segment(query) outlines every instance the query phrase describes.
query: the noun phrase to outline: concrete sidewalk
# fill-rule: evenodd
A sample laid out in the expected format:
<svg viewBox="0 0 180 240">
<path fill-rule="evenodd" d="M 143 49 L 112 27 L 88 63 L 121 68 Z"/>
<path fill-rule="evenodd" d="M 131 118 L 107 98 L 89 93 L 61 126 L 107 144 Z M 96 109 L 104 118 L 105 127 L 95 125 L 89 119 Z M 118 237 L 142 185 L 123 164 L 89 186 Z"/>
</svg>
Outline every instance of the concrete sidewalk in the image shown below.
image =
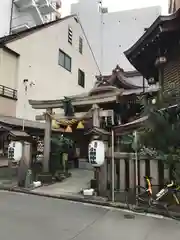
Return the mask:
<svg viewBox="0 0 180 240">
<path fill-rule="evenodd" d="M 90 181 L 94 176 L 94 175 L 93 171 L 89 170 L 75 169 L 73 169 L 71 170 L 72 176 L 64 180 L 63 182 L 59 182 L 48 186 L 43 186 L 31 191 L 35 192 L 53 195 L 79 195 L 79 192 L 83 189 L 89 188 L 90 186 Z"/>
</svg>

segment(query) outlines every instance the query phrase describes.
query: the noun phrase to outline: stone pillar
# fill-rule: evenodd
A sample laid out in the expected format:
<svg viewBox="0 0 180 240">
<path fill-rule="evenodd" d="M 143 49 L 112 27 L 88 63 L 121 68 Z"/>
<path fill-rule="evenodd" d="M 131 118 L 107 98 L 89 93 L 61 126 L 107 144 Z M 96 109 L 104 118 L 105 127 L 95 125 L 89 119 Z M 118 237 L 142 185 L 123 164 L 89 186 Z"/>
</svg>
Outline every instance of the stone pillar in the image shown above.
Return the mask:
<svg viewBox="0 0 180 240">
<path fill-rule="evenodd" d="M 150 175 L 153 179 L 153 184 L 155 185 L 159 185 L 159 181 L 158 166 L 158 160 L 150 160 Z"/>
<path fill-rule="evenodd" d="M 48 172 L 49 170 L 49 163 L 51 147 L 51 119 L 50 114 L 52 114 L 52 109 L 47 109 L 46 112 L 45 117 L 46 121 L 46 125 L 44 137 L 44 153 L 43 170 L 44 172 Z"/>
<path fill-rule="evenodd" d="M 32 157 L 31 144 L 27 142 L 22 142 L 23 146 L 23 150 L 22 157 L 20 161 L 20 164 L 18 168 L 18 186 L 23 187 L 25 187 L 25 182 L 28 169 L 30 169 L 30 166 Z"/>
<path fill-rule="evenodd" d="M 123 192 L 126 188 L 126 168 L 125 163 L 126 165 L 125 160 L 124 158 L 120 158 L 120 165 L 119 163 L 120 171 L 119 169 L 120 175 L 120 190 L 122 191 L 123 189 Z"/>
<path fill-rule="evenodd" d="M 100 125 L 100 116 L 99 118 L 100 114 L 100 109 L 98 105 L 97 104 L 93 104 L 92 108 L 93 116 L 93 127 L 98 127 L 99 129 Z"/>
<path fill-rule="evenodd" d="M 100 125 L 100 120 L 99 115 L 100 109 L 98 105 L 97 104 L 93 104 L 92 109 L 93 126 L 94 127 L 98 127 L 99 129 Z M 97 194 L 100 194 L 100 169 L 99 167 L 97 168 L 98 167 L 94 168 L 94 179 L 96 179 L 97 183 Z M 94 135 L 93 137 L 92 135 L 92 140 L 100 138 L 99 137 L 98 135 Z"/>
<path fill-rule="evenodd" d="M 104 164 L 100 167 L 99 172 L 99 194 L 102 196 L 106 196 L 107 190 L 107 182 L 108 178 L 107 171 L 108 166 L 107 165 L 107 160 L 105 157 L 105 161 Z M 105 147 L 105 151 L 109 150 L 108 149 L 108 143 L 107 139 L 103 139 L 104 141 Z"/>
</svg>

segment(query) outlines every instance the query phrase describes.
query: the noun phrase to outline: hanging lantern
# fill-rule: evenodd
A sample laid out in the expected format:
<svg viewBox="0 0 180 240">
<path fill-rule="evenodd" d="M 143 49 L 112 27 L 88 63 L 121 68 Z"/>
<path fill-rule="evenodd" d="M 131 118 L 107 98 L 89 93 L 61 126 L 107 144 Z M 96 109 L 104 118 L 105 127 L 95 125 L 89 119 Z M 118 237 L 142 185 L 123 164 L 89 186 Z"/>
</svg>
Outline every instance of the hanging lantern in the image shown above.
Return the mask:
<svg viewBox="0 0 180 240">
<path fill-rule="evenodd" d="M 60 126 L 59 125 L 56 120 L 53 119 L 52 122 L 52 128 L 55 129 L 59 129 Z"/>
<path fill-rule="evenodd" d="M 80 121 L 77 126 L 77 129 L 84 129 L 84 125 L 83 125 L 82 121 Z"/>
<path fill-rule="evenodd" d="M 69 132 L 68 133 L 72 132 L 72 128 L 70 126 L 67 126 L 66 130 L 65 128 L 65 132 Z"/>
</svg>

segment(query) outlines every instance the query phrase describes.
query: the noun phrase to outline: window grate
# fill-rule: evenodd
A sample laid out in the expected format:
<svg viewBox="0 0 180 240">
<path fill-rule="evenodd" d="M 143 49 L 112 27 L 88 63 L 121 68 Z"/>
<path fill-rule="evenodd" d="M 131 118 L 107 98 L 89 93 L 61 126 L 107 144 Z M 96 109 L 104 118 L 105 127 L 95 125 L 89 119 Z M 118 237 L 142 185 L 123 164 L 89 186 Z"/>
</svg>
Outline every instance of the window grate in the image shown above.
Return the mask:
<svg viewBox="0 0 180 240">
<path fill-rule="evenodd" d="M 68 30 L 68 42 L 72 45 L 73 32 L 71 27 L 69 27 Z"/>
</svg>

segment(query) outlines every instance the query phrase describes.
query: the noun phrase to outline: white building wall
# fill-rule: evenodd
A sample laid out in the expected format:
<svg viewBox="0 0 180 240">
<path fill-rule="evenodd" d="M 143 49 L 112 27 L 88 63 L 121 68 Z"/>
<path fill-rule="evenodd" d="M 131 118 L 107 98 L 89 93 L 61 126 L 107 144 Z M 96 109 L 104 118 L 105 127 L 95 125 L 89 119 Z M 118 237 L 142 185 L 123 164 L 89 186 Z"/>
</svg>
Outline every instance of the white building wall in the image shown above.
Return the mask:
<svg viewBox="0 0 180 240">
<path fill-rule="evenodd" d="M 89 0 L 80 0 L 79 3 L 75 3 L 71 5 L 71 14 L 77 14 L 80 19 L 81 22 L 86 34 L 94 53 L 99 66 L 100 66 L 101 50 L 101 46 L 100 44 L 101 38 L 100 34 L 101 30 L 101 18 L 99 12 L 98 4 L 96 3 L 99 1 Z"/>
<path fill-rule="evenodd" d="M 12 0 L 0 0 L 0 37 L 3 36 L 8 35 L 10 31 L 10 26 L 11 12 Z"/>
<path fill-rule="evenodd" d="M 95 62 L 89 47 L 83 34 L 80 24 L 76 22 L 74 18 L 72 17 L 52 26 L 36 32 L 24 38 L 15 41 L 8 44 L 7 46 L 20 54 L 19 63 L 18 86 L 18 98 L 16 116 L 19 117 L 24 117 L 30 119 L 34 119 L 36 114 L 40 112 L 32 109 L 28 102 L 26 98 L 40 100 L 59 99 L 65 96 L 83 93 L 88 91 L 93 87 L 95 80 L 95 76 L 99 74 L 98 68 Z M 59 48 L 69 55 L 72 59 L 72 71 L 70 72 L 58 65 L 58 56 Z M 85 72 L 85 89 L 78 85 L 78 68 Z M 23 79 L 28 79 L 30 84 L 32 82 L 36 84 L 29 88 L 27 98 L 24 93 Z M 71 46 L 68 42 L 68 26 L 71 26 L 73 33 L 73 43 Z M 83 54 L 79 54 L 79 36 L 83 37 Z M 25 102 L 26 104 L 26 110 L 24 110 Z"/>
<path fill-rule="evenodd" d="M 140 9 L 130 10 L 119 12 L 104 14 L 103 23 L 104 21 L 103 30 L 103 41 L 104 51 L 103 58 L 104 56 L 103 69 L 107 73 L 118 63 L 121 67 L 127 71 L 134 69 L 125 56 L 123 52 L 133 45 L 144 33 L 146 28 L 149 28 L 156 18 L 160 15 L 161 11 L 161 7 L 151 7 L 145 8 Z"/>
<path fill-rule="evenodd" d="M 16 56 L 9 52 L 4 50 L 5 49 L 0 49 L 0 85 L 17 90 L 17 83 L 18 69 L 18 65 L 19 57 Z"/>
<path fill-rule="evenodd" d="M 109 74 L 112 70 L 118 63 L 125 70 L 133 70 L 133 68 L 124 55 L 123 52 L 136 42 L 139 37 L 144 33 L 144 29 L 149 27 L 153 22 L 161 13 L 161 8 L 157 6 L 153 7 L 115 12 L 103 14 L 103 24 L 101 24 L 101 19 L 98 7 L 98 0 L 79 0 L 79 3 L 72 4 L 71 9 L 71 13 L 78 15 L 81 21 L 89 40 L 98 62 L 101 67 L 103 74 Z M 103 45 L 103 54 L 101 54 L 101 42 Z M 101 62 L 101 56 L 103 60 Z"/>
<path fill-rule="evenodd" d="M 17 77 L 18 61 L 18 57 L 4 49 L 0 49 L 0 114 L 2 114 L 8 116 L 16 116 L 16 100 L 13 98 L 15 93 L 14 90 L 18 89 L 17 88 Z"/>
</svg>

